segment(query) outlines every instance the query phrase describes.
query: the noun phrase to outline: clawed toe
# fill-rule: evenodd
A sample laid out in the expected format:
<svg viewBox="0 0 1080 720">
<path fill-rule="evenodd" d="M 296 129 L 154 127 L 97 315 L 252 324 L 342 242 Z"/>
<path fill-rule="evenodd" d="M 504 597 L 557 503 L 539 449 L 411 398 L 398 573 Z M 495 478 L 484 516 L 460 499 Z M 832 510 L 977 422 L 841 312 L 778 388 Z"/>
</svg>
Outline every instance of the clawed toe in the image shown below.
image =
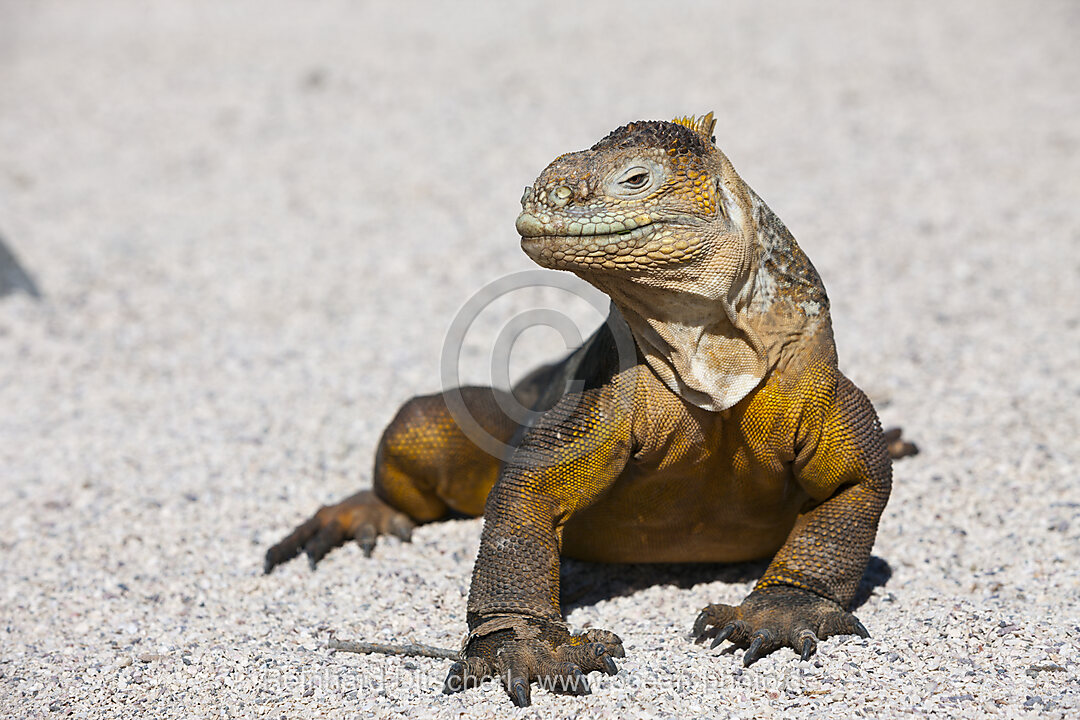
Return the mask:
<svg viewBox="0 0 1080 720">
<path fill-rule="evenodd" d="M 710 646 L 710 650 L 716 648 L 726 640 L 730 638 L 735 631 L 735 626 L 733 623 L 725 626 L 717 632 Z"/>
<path fill-rule="evenodd" d="M 919 448 L 913 443 L 909 442 L 903 438 L 901 428 L 896 427 L 888 429 L 884 433 L 884 438 L 886 442 L 888 454 L 893 459 L 900 459 L 919 454 Z"/>
<path fill-rule="evenodd" d="M 614 657 L 624 657 L 625 651 L 618 636 L 608 631 L 592 629 L 578 636 L 571 636 L 563 626 L 539 618 L 522 617 L 519 623 L 513 623 L 511 628 L 478 634 L 467 646 L 465 659 L 450 666 L 442 691 L 448 695 L 474 687 L 484 680 L 498 676 L 514 705 L 525 707 L 531 702 L 531 683 L 558 694 L 583 695 L 592 693 L 587 674 L 594 671 L 615 675 L 619 672 Z"/>
<path fill-rule="evenodd" d="M 513 682 L 511 691 L 510 693 L 514 703 L 518 707 L 528 707 L 531 703 L 529 682 L 519 677 Z"/>
<path fill-rule="evenodd" d="M 338 523 L 331 523 L 317 532 L 304 546 L 304 552 L 308 559 L 310 568 L 314 570 L 321 559 L 334 548 L 343 543 L 345 539 L 345 531 Z"/>
<path fill-rule="evenodd" d="M 811 657 L 816 650 L 817 643 L 817 639 L 812 632 L 807 631 L 804 635 L 801 647 L 800 660 L 805 662 Z"/>
<path fill-rule="evenodd" d="M 702 610 L 694 624 L 693 631 L 697 644 L 712 638 L 710 648 L 716 648 L 726 640 L 731 642 L 731 647 L 746 647 L 742 659 L 744 666 L 748 666 L 783 646 L 792 648 L 804 662 L 816 652 L 819 639 L 837 635 L 853 634 L 866 638 L 870 634 L 859 620 L 834 602 L 798 588 L 775 586 L 756 590 L 739 606 L 711 605 Z"/>
<path fill-rule="evenodd" d="M 379 534 L 391 534 L 409 542 L 414 523 L 408 516 L 396 510 L 381 500 L 370 490 L 361 492 L 335 505 L 323 507 L 313 516 L 299 526 L 280 542 L 269 549 L 265 556 L 263 568 L 265 573 L 269 573 L 278 565 L 288 561 L 302 553 L 306 555 L 310 567 L 314 570 L 319 562 L 333 549 L 340 546 L 350 539 L 355 539 L 366 557 L 371 557 Z"/>
<path fill-rule="evenodd" d="M 479 686 L 487 676 L 482 667 L 483 663 L 475 658 L 469 658 L 465 660 L 454 662 L 449 669 L 442 692 L 447 695 L 465 691 Z"/>
<path fill-rule="evenodd" d="M 749 666 L 760 657 L 764 640 L 762 636 L 759 632 L 754 637 L 749 647 L 745 653 L 743 659 L 744 666 Z"/>
</svg>

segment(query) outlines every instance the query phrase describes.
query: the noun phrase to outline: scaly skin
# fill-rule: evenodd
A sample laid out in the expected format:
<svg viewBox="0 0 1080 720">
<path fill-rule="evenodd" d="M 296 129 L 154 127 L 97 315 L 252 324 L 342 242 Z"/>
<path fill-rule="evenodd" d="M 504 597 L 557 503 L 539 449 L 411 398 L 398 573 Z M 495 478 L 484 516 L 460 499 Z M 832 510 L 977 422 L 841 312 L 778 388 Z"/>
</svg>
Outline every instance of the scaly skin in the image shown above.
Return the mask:
<svg viewBox="0 0 1080 720">
<path fill-rule="evenodd" d="M 469 635 L 461 659 L 450 668 L 444 691 L 454 693 L 499 675 L 515 704 L 529 705 L 533 681 L 559 692 L 588 693 L 587 672 L 614 672 L 624 649 L 617 635 L 599 629 L 571 636 L 559 610 L 559 557 L 612 562 L 732 562 L 771 557 L 767 571 L 740 606 L 709 605 L 693 624 L 698 641 L 727 639 L 745 648 L 745 665 L 784 645 L 809 658 L 820 639 L 839 634 L 868 634 L 848 609 L 867 562 L 891 483 L 890 453 L 911 454 L 915 448 L 892 435 L 887 445 L 871 403 L 837 368 L 827 297 L 817 273 L 782 223 L 741 179 L 712 141 L 712 114 L 700 119 L 633 123 L 617 130 L 588 150 L 558 157 L 525 192 L 517 225 L 524 251 L 544 267 L 572 271 L 608 294 L 616 305 L 607 323 L 569 357 L 526 378 L 513 392 L 518 401 L 544 411 L 534 425 L 522 428 L 499 408 L 508 397 L 486 388 L 461 389 L 466 410 L 491 436 L 518 448 L 505 465 L 476 448 L 456 424 L 445 394 L 415 398 L 402 409 L 380 440 L 373 490 L 324 509 L 267 553 L 267 570 L 304 550 L 313 563 L 335 545 L 355 536 L 369 552 L 378 533 L 406 535 L 413 523 L 484 511 L 485 522 L 468 602 Z"/>
</svg>

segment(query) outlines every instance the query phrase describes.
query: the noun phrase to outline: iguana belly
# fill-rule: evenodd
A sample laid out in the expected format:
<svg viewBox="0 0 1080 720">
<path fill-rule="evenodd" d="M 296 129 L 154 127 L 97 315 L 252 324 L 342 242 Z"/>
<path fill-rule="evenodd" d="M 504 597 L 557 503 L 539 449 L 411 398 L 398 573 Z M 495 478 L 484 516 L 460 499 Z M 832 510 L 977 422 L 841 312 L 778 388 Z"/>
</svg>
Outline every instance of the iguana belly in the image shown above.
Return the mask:
<svg viewBox="0 0 1080 720">
<path fill-rule="evenodd" d="M 637 464 L 629 466 L 608 494 L 596 503 L 572 516 L 563 528 L 562 555 L 588 561 L 628 563 L 649 562 L 734 562 L 771 557 L 784 543 L 807 497 L 786 469 L 773 473 L 739 473 L 716 462 L 706 462 L 665 472 Z"/>
</svg>

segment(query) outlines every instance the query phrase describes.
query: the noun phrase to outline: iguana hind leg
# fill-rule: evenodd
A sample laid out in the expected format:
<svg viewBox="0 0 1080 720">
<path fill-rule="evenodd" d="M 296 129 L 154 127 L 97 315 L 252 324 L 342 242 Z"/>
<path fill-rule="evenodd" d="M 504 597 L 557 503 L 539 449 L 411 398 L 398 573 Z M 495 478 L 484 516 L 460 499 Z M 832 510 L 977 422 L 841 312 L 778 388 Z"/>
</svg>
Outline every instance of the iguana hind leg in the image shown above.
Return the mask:
<svg viewBox="0 0 1080 720">
<path fill-rule="evenodd" d="M 442 519 L 453 514 L 474 516 L 482 514 L 486 498 L 498 475 L 501 461 L 478 447 L 461 431 L 442 394 L 414 397 L 403 406 L 384 432 L 377 449 L 373 475 L 373 489 L 362 491 L 338 503 L 324 507 L 266 552 L 264 572 L 305 552 L 313 568 L 330 550 L 352 539 L 358 540 L 366 555 L 370 555 L 378 536 L 390 534 L 408 541 L 413 525 Z M 510 443 L 519 426 L 501 409 L 514 401 L 510 394 L 484 387 L 467 387 L 459 389 L 465 409 L 482 431 L 501 443 Z"/>
</svg>

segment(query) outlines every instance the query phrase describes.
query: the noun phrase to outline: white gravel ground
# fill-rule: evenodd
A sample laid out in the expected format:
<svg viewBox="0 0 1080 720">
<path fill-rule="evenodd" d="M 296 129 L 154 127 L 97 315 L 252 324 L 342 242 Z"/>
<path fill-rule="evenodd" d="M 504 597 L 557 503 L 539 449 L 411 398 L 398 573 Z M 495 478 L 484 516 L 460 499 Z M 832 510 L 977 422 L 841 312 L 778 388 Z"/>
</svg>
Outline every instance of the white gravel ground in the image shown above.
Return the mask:
<svg viewBox="0 0 1080 720">
<path fill-rule="evenodd" d="M 38 301 L 0 252 L 0 432 L 0 715 L 7 717 L 720 717 L 1073 716 L 1080 711 L 1079 429 L 1080 421 L 1080 7 L 1075 2 L 675 3 L 654 2 L 548 3 L 14 2 L 0 3 L 0 238 L 41 292 Z M 902 424 L 924 452 L 900 465 L 875 549 L 873 593 L 857 611 L 874 638 L 828 640 L 809 664 L 781 651 L 744 670 L 739 657 L 692 645 L 687 630 L 701 605 L 740 600 L 759 568 L 567 567 L 571 622 L 616 630 L 629 650 L 617 678 L 593 676 L 593 695 L 571 699 L 536 690 L 532 709 L 515 711 L 498 685 L 448 698 L 439 694 L 446 661 L 329 654 L 327 636 L 458 645 L 480 520 L 423 526 L 412 544 L 384 541 L 368 561 L 354 545 L 333 553 L 314 574 L 297 561 L 264 578 L 261 553 L 319 505 L 366 486 L 376 437 L 404 398 L 439 388 L 439 349 L 453 314 L 485 283 L 530 266 L 512 229 L 521 190 L 556 154 L 585 147 L 622 122 L 716 110 L 720 146 L 799 238 L 829 287 L 843 369 L 873 396 L 887 424 Z M 466 377 L 484 378 L 484 344 L 505 319 L 545 298 L 589 328 L 596 321 L 566 298 L 524 292 L 497 306 L 466 353 Z M 525 340 L 550 347 L 553 334 L 534 331 Z"/>
</svg>

